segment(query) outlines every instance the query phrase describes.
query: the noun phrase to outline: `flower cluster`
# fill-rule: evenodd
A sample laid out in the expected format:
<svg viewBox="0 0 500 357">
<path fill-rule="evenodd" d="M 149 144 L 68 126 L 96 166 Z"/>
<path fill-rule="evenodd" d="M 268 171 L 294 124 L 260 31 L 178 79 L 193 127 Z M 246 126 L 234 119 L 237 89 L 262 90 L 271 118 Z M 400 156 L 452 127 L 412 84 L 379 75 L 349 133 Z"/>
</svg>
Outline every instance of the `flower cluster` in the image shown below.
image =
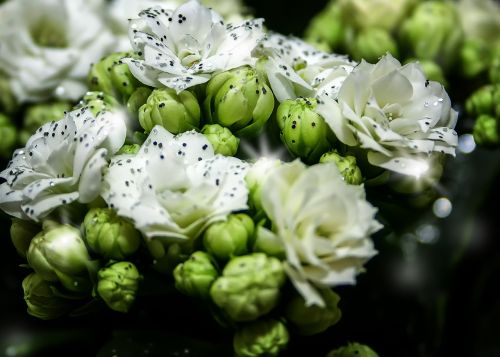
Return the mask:
<svg viewBox="0 0 500 357">
<path fill-rule="evenodd" d="M 454 155 L 457 139 L 454 127 L 458 117 L 442 84 L 427 79 L 418 63 L 402 65 L 388 53 L 375 64 L 352 62 L 348 57 L 319 50 L 299 39 L 265 31 L 262 19 L 244 19 L 237 23 L 226 22 L 220 14 L 195 0 L 190 0 L 173 9 L 161 1 L 145 1 L 150 8 L 141 9 L 129 23 L 129 47 L 103 57 L 89 68 L 87 79 L 90 90 L 72 110 L 72 103 L 44 104 L 30 111 L 30 123 L 23 128 L 26 138 L 24 148 L 16 150 L 7 168 L 0 173 L 0 208 L 15 218 L 10 232 L 16 249 L 34 271 L 22 283 L 29 314 L 48 320 L 71 312 L 92 300 L 100 300 L 113 310 L 124 313 L 132 308 L 143 278 L 153 269 L 171 277 L 176 290 L 210 307 L 224 326 L 238 326 L 234 341 L 236 356 L 275 356 L 286 346 L 292 333 L 307 335 L 318 334 L 340 321 L 339 297 L 332 288 L 355 284 L 366 263 L 377 254 L 372 236 L 381 230 L 376 208 L 366 198 L 364 181 L 382 175 L 421 177 L 446 155 Z M 12 89 L 52 96 L 53 85 L 60 86 L 58 70 L 43 72 L 54 77 L 44 90 L 13 76 L 19 69 L 34 69 L 0 51 L 0 62 L 10 60 Z M 248 157 L 244 151 L 265 137 L 289 153 L 280 157 Z M 79 41 L 57 42 L 53 32 L 42 33 L 38 45 L 61 46 L 60 52 Z M 64 15 L 72 34 L 86 38 L 95 32 L 73 30 L 72 15 Z M 116 0 L 111 8 L 118 9 L 129 2 Z M 103 54 L 94 48 L 92 61 Z M 62 56 L 54 47 L 47 55 Z M 81 61 L 91 57 L 74 52 Z M 9 121 L 5 118 L 2 129 L 9 130 Z M 97 45 L 99 38 L 84 43 Z M 95 28 L 103 38 L 108 33 Z M 93 2 L 92 12 L 101 6 Z M 17 42 L 9 41 L 13 52 Z M 29 130 L 38 123 L 35 133 Z"/>
</svg>

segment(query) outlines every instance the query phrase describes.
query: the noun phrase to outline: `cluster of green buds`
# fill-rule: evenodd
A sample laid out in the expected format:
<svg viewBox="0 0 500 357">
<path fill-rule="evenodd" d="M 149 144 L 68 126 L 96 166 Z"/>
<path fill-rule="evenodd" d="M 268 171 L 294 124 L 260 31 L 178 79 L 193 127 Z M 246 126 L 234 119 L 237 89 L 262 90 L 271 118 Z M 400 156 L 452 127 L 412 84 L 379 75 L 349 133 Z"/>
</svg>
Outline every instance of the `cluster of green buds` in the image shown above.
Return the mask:
<svg viewBox="0 0 500 357">
<path fill-rule="evenodd" d="M 59 225 L 50 223 L 45 226 L 43 231 L 37 234 L 31 241 L 26 256 L 27 260 L 29 264 L 41 278 L 48 282 L 59 283 L 66 289 L 71 292 L 84 295 L 88 295 L 92 288 L 92 277 L 94 276 L 96 267 L 90 257 L 84 242 L 78 229 L 68 225 Z"/>
<path fill-rule="evenodd" d="M 487 70 L 491 62 L 491 57 L 492 55 L 490 45 L 485 40 L 477 38 L 467 38 L 464 42 L 460 50 L 460 55 L 461 73 L 468 78 L 474 77 Z"/>
<path fill-rule="evenodd" d="M 119 104 L 116 99 L 112 96 L 103 92 L 94 91 L 92 92 L 88 92 L 84 95 L 82 99 L 75 108 L 76 109 L 85 107 L 89 108 L 92 113 L 96 116 L 99 112 L 110 110 L 117 108 Z"/>
<path fill-rule="evenodd" d="M 281 103 L 277 110 L 276 118 L 277 118 L 281 139 L 292 155 L 299 157 L 307 163 L 317 163 L 321 155 L 328 151 L 331 147 L 330 143 L 331 131 L 323 118 L 315 111 L 317 104 L 317 100 L 313 98 L 299 98 L 292 100 L 286 100 Z"/>
<path fill-rule="evenodd" d="M 234 156 L 238 149 L 240 139 L 233 135 L 229 129 L 220 125 L 216 124 L 207 124 L 202 128 L 201 132 L 208 140 L 211 144 L 213 148 L 215 153 L 227 156 Z"/>
<path fill-rule="evenodd" d="M 45 103 L 35 104 L 28 107 L 24 115 L 23 122 L 23 126 L 19 134 L 19 141 L 21 145 L 25 145 L 28 140 L 35 132 L 41 126 L 49 122 L 58 120 L 63 117 L 65 112 L 71 110 L 71 104 L 67 102 L 52 102 L 50 103 Z"/>
<path fill-rule="evenodd" d="M 91 249 L 105 258 L 117 260 L 122 260 L 134 254 L 138 249 L 142 240 L 141 235 L 130 222 L 124 220 L 117 215 L 114 210 L 107 208 L 92 208 L 86 215 L 83 224 L 83 228 L 86 241 Z"/>
<path fill-rule="evenodd" d="M 204 233 L 203 241 L 205 249 L 212 255 L 221 261 L 228 260 L 233 257 L 246 254 L 248 251 L 248 246 L 251 244 L 254 232 L 254 222 L 247 214 L 230 214 L 226 221 L 212 224 Z"/>
<path fill-rule="evenodd" d="M 335 350 L 328 353 L 327 357 L 378 357 L 378 354 L 369 347 L 365 345 L 358 343 L 351 343 L 347 345 Z"/>
<path fill-rule="evenodd" d="M 147 99 L 146 103 L 141 106 L 138 113 L 140 125 L 146 132 L 150 132 L 155 125 L 161 125 L 170 132 L 174 134 L 178 134 L 189 130 L 198 129 L 200 122 L 200 108 L 197 98 L 192 92 L 187 90 L 177 93 L 174 89 L 168 88 L 154 89 Z"/>
<path fill-rule="evenodd" d="M 357 165 L 355 156 L 341 156 L 335 149 L 326 153 L 321 156 L 319 162 L 322 163 L 335 163 L 345 181 L 350 184 L 355 185 L 360 185 L 363 181 L 363 177 L 361 171 Z"/>
<path fill-rule="evenodd" d="M 493 84 L 484 86 L 471 95 L 471 96 L 466 102 L 466 109 L 469 115 L 476 117 L 476 120 L 473 131 L 474 138 L 477 144 L 485 146 L 496 146 L 500 144 L 500 84 Z"/>
<path fill-rule="evenodd" d="M 403 22 L 400 33 L 402 42 L 413 55 L 422 60 L 431 60 L 439 64 L 446 70 L 452 66 L 459 53 L 463 40 L 464 36 L 462 27 L 458 25 L 460 20 L 456 5 L 450 2 L 432 1 L 426 1 L 419 4 L 413 12 L 411 16 Z"/>
<path fill-rule="evenodd" d="M 124 313 L 128 312 L 134 301 L 139 287 L 139 283 L 142 277 L 134 264 L 125 261 L 121 261 L 99 270 L 98 274 L 97 293 L 112 310 Z"/>
<path fill-rule="evenodd" d="M 252 321 L 269 312 L 277 305 L 280 297 L 280 289 L 285 281 L 285 274 L 282 264 L 278 258 L 270 257 L 263 253 L 252 253 L 254 254 L 236 257 L 230 260 L 228 264 L 224 267 L 222 274 L 212 285 L 210 291 L 210 295 L 213 301 L 228 317 L 234 321 Z"/>
<path fill-rule="evenodd" d="M 192 254 L 189 259 L 177 266 L 174 271 L 175 286 L 180 291 L 186 295 L 193 297 L 205 299 L 209 298 L 210 288 L 219 275 L 216 263 L 210 255 L 202 251 L 197 251 Z"/>
<path fill-rule="evenodd" d="M 53 319 L 68 313 L 77 307 L 78 301 L 75 297 L 61 294 L 55 284 L 44 280 L 40 274 L 36 273 L 32 273 L 23 280 L 22 285 L 24 293 L 24 299 L 27 305 L 27 312 L 33 316 L 45 320 Z"/>
<path fill-rule="evenodd" d="M 296 295 L 288 302 L 285 308 L 285 317 L 289 323 L 293 325 L 298 333 L 304 335 L 314 335 L 322 332 L 339 321 L 341 317 L 341 311 L 338 307 L 338 305 L 340 298 L 336 293 L 329 289 L 325 288 L 320 293 L 325 303 L 325 307 L 315 306 L 317 305 L 307 306 L 302 296 Z"/>
<path fill-rule="evenodd" d="M 125 103 L 140 84 L 132 74 L 127 64 L 121 62 L 122 58 L 133 56 L 133 54 L 122 52 L 118 52 L 109 55 L 103 58 L 98 62 L 92 65 L 91 69 L 88 75 L 88 86 L 91 91 L 103 92 L 112 96 Z"/>
<path fill-rule="evenodd" d="M 206 97 L 204 103 L 205 113 L 208 119 L 209 123 L 216 124 L 229 128 L 236 136 L 254 136 L 259 133 L 262 128 L 270 117 L 274 108 L 274 97 L 264 78 L 254 69 L 246 66 L 238 68 L 215 75 L 209 82 L 206 89 Z"/>
<path fill-rule="evenodd" d="M 0 157 L 7 158 L 11 156 L 15 146 L 17 142 L 17 129 L 10 119 L 10 118 L 0 112 Z"/>
<path fill-rule="evenodd" d="M 233 346 L 236 357 L 256 357 L 267 356 L 269 357 L 278 356 L 281 351 L 287 346 L 289 339 L 289 335 L 285 325 L 281 321 L 270 319 L 251 322 L 245 325 L 240 330 L 236 332 L 233 341 Z"/>
</svg>

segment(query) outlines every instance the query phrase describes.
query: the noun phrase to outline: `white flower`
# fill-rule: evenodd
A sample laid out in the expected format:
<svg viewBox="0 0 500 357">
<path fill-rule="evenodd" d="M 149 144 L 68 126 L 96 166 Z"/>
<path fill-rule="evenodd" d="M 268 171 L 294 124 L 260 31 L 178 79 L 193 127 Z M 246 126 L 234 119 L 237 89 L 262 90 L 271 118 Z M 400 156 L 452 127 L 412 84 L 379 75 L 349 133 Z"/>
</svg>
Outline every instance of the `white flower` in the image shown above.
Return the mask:
<svg viewBox="0 0 500 357">
<path fill-rule="evenodd" d="M 100 193 L 103 168 L 107 166 L 107 159 L 123 145 L 126 134 L 125 122 L 118 116 L 110 112 L 102 112 L 95 118 L 86 107 L 66 114 L 65 118 L 56 122 L 48 123 L 41 127 L 37 131 L 28 141 L 25 148 L 17 150 L 7 168 L 0 175 L 6 182 L 0 185 L 0 208 L 11 215 L 20 218 L 27 218 L 38 221 L 59 206 L 76 201 L 86 203 L 93 201 Z"/>
<path fill-rule="evenodd" d="M 9 77 L 12 90 L 20 102 L 45 100 L 52 97 L 75 100 L 85 93 L 86 87 L 84 82 L 91 63 L 96 61 L 111 50 L 113 45 L 113 36 L 106 28 L 97 11 L 98 6 L 88 4 L 83 0 L 11 0 L 0 6 L 0 67 Z"/>
<path fill-rule="evenodd" d="M 128 31 L 129 23 L 127 19 L 134 18 L 144 9 L 160 6 L 165 9 L 174 10 L 179 6 L 185 2 L 185 0 L 113 0 L 109 6 L 108 13 L 114 31 L 119 41 L 117 51 L 130 51 L 130 42 L 128 38 Z M 245 10 L 241 0 L 202 0 L 202 3 L 216 11 L 228 22 L 242 21 Z"/>
<path fill-rule="evenodd" d="M 168 239 L 195 239 L 207 225 L 217 220 L 222 220 L 231 212 L 247 208 L 248 190 L 243 179 L 248 165 L 236 158 L 215 155 L 212 147 L 207 139 L 201 134 L 191 131 L 174 136 L 160 126 L 155 126 L 137 155 L 121 155 L 113 158 L 108 172 L 105 176 L 105 183 L 103 197 L 112 208 L 116 209 L 119 215 L 129 218 L 133 221 L 136 228 L 143 232 L 146 237 L 164 237 Z"/>
<path fill-rule="evenodd" d="M 376 210 L 366 200 L 363 186 L 347 185 L 334 164 L 320 164 L 308 167 L 297 160 L 291 163 L 282 164 L 272 170 L 263 185 L 261 197 L 263 207 L 273 225 L 273 232 L 261 228 L 259 234 L 274 235 L 284 247 L 286 255 L 285 270 L 294 285 L 304 298 L 307 304 L 325 306 L 321 296 L 315 287 L 329 287 L 345 284 L 354 284 L 356 275 L 362 271 L 363 264 L 376 254 L 370 235 L 380 229 L 381 225 L 374 219 Z"/>
<path fill-rule="evenodd" d="M 129 64 L 130 69 L 135 77 L 144 84 L 156 87 L 166 87 L 173 88 L 178 92 L 195 85 L 207 82 L 215 72 L 224 71 L 245 65 L 253 65 L 257 59 L 251 57 L 251 52 L 264 35 L 262 31 L 263 19 L 249 20 L 237 25 L 225 25 L 221 17 L 216 13 L 200 4 L 196 0 L 192 0 L 177 8 L 174 12 L 159 7 L 145 10 L 139 14 L 140 18 L 132 21 L 130 27 L 130 35 L 133 48 L 143 59 L 137 60 L 129 58 L 122 60 Z"/>
<path fill-rule="evenodd" d="M 312 46 L 297 38 L 285 36 L 271 32 L 262 44 L 261 50 L 268 58 L 265 67 L 272 90 L 275 95 L 280 102 L 289 99 L 294 99 L 300 96 L 305 97 L 314 97 L 320 94 L 326 93 L 333 98 L 336 98 L 342 82 L 352 70 L 355 63 L 348 60 L 346 56 L 325 53 L 316 49 Z"/>
<path fill-rule="evenodd" d="M 368 150 L 368 159 L 371 164 L 406 175 L 419 177 L 429 169 L 428 159 L 430 155 L 436 152 L 454 155 L 457 142 L 457 133 L 453 130 L 457 119 L 457 112 L 452 109 L 449 97 L 441 84 L 427 80 L 420 66 L 416 62 L 403 66 L 390 55 L 386 55 L 376 64 L 370 64 L 363 61 L 345 80 L 339 92 L 337 102 L 326 96 L 321 96 L 317 110 L 324 118 L 340 141 L 351 146 L 359 146 Z"/>
</svg>

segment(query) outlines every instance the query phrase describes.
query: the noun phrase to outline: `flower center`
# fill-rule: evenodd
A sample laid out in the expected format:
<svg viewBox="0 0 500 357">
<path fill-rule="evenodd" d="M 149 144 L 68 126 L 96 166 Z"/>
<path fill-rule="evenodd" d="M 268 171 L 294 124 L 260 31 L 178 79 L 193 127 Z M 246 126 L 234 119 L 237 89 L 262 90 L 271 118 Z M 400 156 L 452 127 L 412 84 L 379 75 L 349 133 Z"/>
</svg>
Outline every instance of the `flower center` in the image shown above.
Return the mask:
<svg viewBox="0 0 500 357">
<path fill-rule="evenodd" d="M 187 49 L 183 49 L 179 52 L 178 56 L 181 61 L 181 63 L 184 67 L 189 68 L 197 64 L 201 59 L 202 58 L 200 53 L 198 52 L 194 52 L 191 50 Z"/>
<path fill-rule="evenodd" d="M 62 27 L 53 21 L 42 18 L 31 27 L 30 32 L 33 39 L 36 44 L 42 47 L 59 48 L 63 48 L 68 45 L 67 41 L 66 36 Z"/>
</svg>

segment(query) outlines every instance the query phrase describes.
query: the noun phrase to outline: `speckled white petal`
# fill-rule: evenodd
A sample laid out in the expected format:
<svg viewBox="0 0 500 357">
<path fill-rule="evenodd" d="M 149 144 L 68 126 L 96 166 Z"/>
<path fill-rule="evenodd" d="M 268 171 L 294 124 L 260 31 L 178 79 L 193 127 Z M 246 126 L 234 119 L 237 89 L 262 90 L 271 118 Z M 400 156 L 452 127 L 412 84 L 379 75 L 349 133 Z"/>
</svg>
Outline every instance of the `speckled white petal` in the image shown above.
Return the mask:
<svg viewBox="0 0 500 357">
<path fill-rule="evenodd" d="M 35 221 L 39 221 L 47 215 L 52 211 L 58 207 L 76 201 L 78 198 L 78 192 L 71 192 L 67 193 L 64 193 L 48 195 L 41 196 L 34 200 L 22 205 L 21 208 L 29 218 Z"/>
</svg>

